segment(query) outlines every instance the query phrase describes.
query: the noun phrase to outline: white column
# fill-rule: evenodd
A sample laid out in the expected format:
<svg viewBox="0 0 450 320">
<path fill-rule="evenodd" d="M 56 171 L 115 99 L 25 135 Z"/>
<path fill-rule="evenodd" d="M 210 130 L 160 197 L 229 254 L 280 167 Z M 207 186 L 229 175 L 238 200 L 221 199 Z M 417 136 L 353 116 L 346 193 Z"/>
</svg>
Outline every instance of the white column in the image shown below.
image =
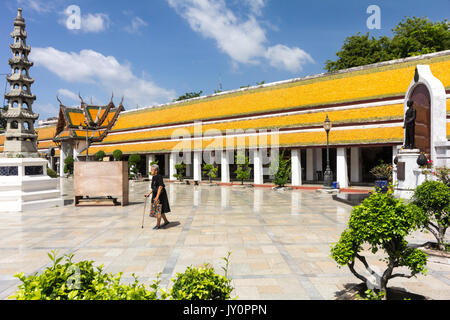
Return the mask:
<svg viewBox="0 0 450 320">
<path fill-rule="evenodd" d="M 221 182 L 224 183 L 230 183 L 230 170 L 228 153 L 226 150 L 222 150 L 221 155 Z"/>
<path fill-rule="evenodd" d="M 292 171 L 291 169 L 292 175 L 292 186 L 301 186 L 302 184 L 302 177 L 301 156 L 301 150 L 299 149 L 294 149 L 292 150 L 291 151 L 291 163 Z"/>
<path fill-rule="evenodd" d="M 202 182 L 202 152 L 200 151 L 195 151 L 194 154 L 194 158 L 193 165 L 194 177 L 193 175 L 194 181 Z"/>
<path fill-rule="evenodd" d="M 177 179 L 173 176 L 177 173 L 176 167 L 175 169 L 176 161 L 176 154 L 174 153 L 170 153 L 169 158 L 169 180 L 175 180 Z"/>
<path fill-rule="evenodd" d="M 151 154 L 150 155 L 146 155 L 146 171 L 149 177 L 152 175 L 150 173 L 151 169 L 151 163 L 155 161 L 155 155 Z"/>
<path fill-rule="evenodd" d="M 397 183 L 397 169 L 395 164 L 394 163 L 395 157 L 397 157 L 400 146 L 393 146 L 392 149 L 393 150 L 392 163 L 394 171 L 393 174 L 393 185 L 396 185 Z"/>
<path fill-rule="evenodd" d="M 254 156 L 254 184 L 256 185 L 260 185 L 264 184 L 263 175 L 263 166 L 262 149 L 257 149 L 259 150 L 254 150 L 253 154 Z"/>
<path fill-rule="evenodd" d="M 169 171 L 170 163 L 169 154 L 165 154 L 164 156 L 165 158 L 165 162 L 164 160 L 165 164 L 165 175 L 168 175 L 169 176 L 169 180 L 172 180 L 170 176 L 170 171 L 169 173 L 170 169 Z"/>
<path fill-rule="evenodd" d="M 314 150 L 312 149 L 307 149 L 306 152 L 306 180 L 310 181 L 314 180 Z"/>
<path fill-rule="evenodd" d="M 351 179 L 350 177 L 351 182 L 361 182 L 361 159 L 360 155 L 361 153 L 361 149 L 357 147 L 353 148 L 351 148 Z"/>
<path fill-rule="evenodd" d="M 67 143 L 61 143 L 60 150 L 60 177 L 64 177 L 65 175 L 64 170 L 65 164 L 64 162 L 68 155 L 69 151 L 69 147 Z"/>
<path fill-rule="evenodd" d="M 347 160 L 347 155 L 346 148 L 338 148 L 337 151 L 337 180 L 339 183 L 341 188 L 348 188 L 348 181 Z"/>
</svg>

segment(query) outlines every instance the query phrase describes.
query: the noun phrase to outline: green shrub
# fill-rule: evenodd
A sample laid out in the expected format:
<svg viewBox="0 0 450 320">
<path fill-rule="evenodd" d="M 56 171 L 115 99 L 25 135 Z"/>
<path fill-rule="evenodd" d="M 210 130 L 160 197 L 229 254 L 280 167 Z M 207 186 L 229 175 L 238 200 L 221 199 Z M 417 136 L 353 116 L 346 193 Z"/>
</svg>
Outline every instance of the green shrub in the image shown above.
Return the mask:
<svg viewBox="0 0 450 320">
<path fill-rule="evenodd" d="M 224 276 L 216 274 L 214 268 L 207 264 L 203 266 L 198 268 L 188 267 L 184 273 L 177 273 L 176 278 L 171 280 L 175 283 L 174 284 L 170 291 L 171 300 L 229 300 L 233 288 L 229 279 Z"/>
<path fill-rule="evenodd" d="M 92 261 L 83 261 L 76 263 L 72 262 L 73 255 L 67 255 L 58 258 L 55 251 L 48 255 L 53 262 L 53 266 L 46 269 L 41 275 L 35 274 L 27 277 L 20 273 L 15 276 L 21 281 L 19 289 L 10 299 L 23 300 L 157 300 L 159 288 L 159 278 L 150 286 L 151 290 L 147 290 L 145 286 L 140 283 L 133 273 L 135 281 L 131 284 L 120 284 L 122 273 L 116 275 L 103 273 L 102 266 L 98 267 L 94 267 Z M 162 291 L 162 298 L 168 297 Z M 65 258 L 65 264 L 60 263 L 63 258 Z"/>
<path fill-rule="evenodd" d="M 177 173 L 173 175 L 178 181 L 183 181 L 185 175 L 186 165 L 187 164 L 181 163 L 175 165 L 175 170 L 176 168 Z"/>
<path fill-rule="evenodd" d="M 249 179 L 251 171 L 251 170 L 248 157 L 242 152 L 238 152 L 238 153 L 235 157 L 236 163 L 238 166 L 237 165 L 237 169 L 234 173 L 237 175 L 236 178 L 241 181 L 242 186 L 243 185 L 245 180 Z"/>
<path fill-rule="evenodd" d="M 115 161 L 121 161 L 123 156 L 123 152 L 120 150 L 117 150 L 113 151 L 113 157 Z"/>
<path fill-rule="evenodd" d="M 209 178 L 209 183 L 211 183 L 212 179 L 216 178 L 217 176 L 218 171 L 218 167 L 217 167 L 212 164 L 206 164 L 203 166 L 204 174 L 206 174 Z"/>
<path fill-rule="evenodd" d="M 359 279 L 367 284 L 371 283 L 369 279 L 357 272 L 355 268 L 356 259 L 360 261 L 370 274 L 376 276 L 377 282 L 374 286 L 377 294 L 381 292 L 386 294 L 388 281 L 397 277 L 411 278 L 419 273 L 426 274 L 425 266 L 427 261 L 427 255 L 418 249 L 410 248 L 405 239 L 410 232 L 418 228 L 420 223 L 413 207 L 406 204 L 401 200 L 393 197 L 392 190 L 385 194 L 377 192 L 372 195 L 361 204 L 352 210 L 347 229 L 343 232 L 339 241 L 331 248 L 331 256 L 341 266 L 347 265 L 352 273 Z M 368 245 L 373 255 L 382 249 L 387 255 L 385 271 L 378 274 L 374 273 L 373 269 L 369 265 L 365 257 L 361 255 L 364 245 Z M 394 274 L 393 270 L 398 267 L 405 267 L 410 270 L 410 275 L 399 273 Z"/>
<path fill-rule="evenodd" d="M 98 151 L 95 155 L 95 157 L 97 161 L 101 161 L 106 157 L 106 153 L 103 151 L 102 150 Z"/>
<path fill-rule="evenodd" d="M 279 161 L 272 161 L 270 168 L 270 173 L 275 176 L 273 182 L 276 186 L 280 187 L 284 187 L 288 182 L 290 178 L 291 174 L 291 170 L 290 159 L 286 159 L 285 155 L 285 151 L 283 151 L 279 157 Z"/>
<path fill-rule="evenodd" d="M 64 161 L 65 166 L 64 167 L 64 173 L 72 175 L 73 174 L 74 166 L 74 158 L 72 156 L 68 156 Z"/>
<path fill-rule="evenodd" d="M 436 238 L 440 250 L 445 250 L 445 242 L 444 242 L 446 231 L 450 225 L 450 187 L 444 183 L 439 181 L 425 181 L 422 185 L 418 186 L 415 191 L 413 197 L 413 203 L 417 208 L 416 212 L 422 223 L 421 226 L 431 232 Z"/>
<path fill-rule="evenodd" d="M 58 176 L 57 172 L 47 166 L 47 175 L 52 178 L 57 178 Z"/>
<path fill-rule="evenodd" d="M 139 171 L 139 165 L 141 160 L 141 156 L 137 154 L 131 154 L 128 161 L 130 166 L 130 177 L 133 179 L 137 179 Z"/>
</svg>

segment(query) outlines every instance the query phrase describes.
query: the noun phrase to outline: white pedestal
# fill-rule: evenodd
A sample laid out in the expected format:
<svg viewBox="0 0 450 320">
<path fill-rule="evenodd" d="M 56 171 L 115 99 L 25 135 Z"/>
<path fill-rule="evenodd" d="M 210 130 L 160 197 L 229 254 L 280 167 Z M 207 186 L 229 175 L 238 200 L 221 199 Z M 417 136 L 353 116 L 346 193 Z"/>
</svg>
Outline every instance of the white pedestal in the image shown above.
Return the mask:
<svg viewBox="0 0 450 320">
<path fill-rule="evenodd" d="M 22 159 L 16 158 L 0 158 L 0 212 L 18 212 L 54 207 L 64 207 L 64 201 L 58 189 L 58 179 L 53 179 L 47 176 L 47 160 L 38 158 L 26 158 Z M 27 171 L 38 167 L 42 167 L 42 171 L 38 174 Z M 11 168 L 9 174 L 6 176 L 4 171 L 6 167 Z"/>
<path fill-rule="evenodd" d="M 398 155 L 398 163 L 405 163 L 405 179 L 403 180 L 398 179 L 398 164 L 394 169 L 394 179 L 397 183 L 394 190 L 394 195 L 401 198 L 406 199 L 411 199 L 415 190 L 417 186 L 421 185 L 425 180 L 425 175 L 422 174 L 422 170 L 417 163 L 417 160 L 420 154 L 420 150 L 416 149 L 409 150 L 403 150 L 399 151 Z"/>
</svg>

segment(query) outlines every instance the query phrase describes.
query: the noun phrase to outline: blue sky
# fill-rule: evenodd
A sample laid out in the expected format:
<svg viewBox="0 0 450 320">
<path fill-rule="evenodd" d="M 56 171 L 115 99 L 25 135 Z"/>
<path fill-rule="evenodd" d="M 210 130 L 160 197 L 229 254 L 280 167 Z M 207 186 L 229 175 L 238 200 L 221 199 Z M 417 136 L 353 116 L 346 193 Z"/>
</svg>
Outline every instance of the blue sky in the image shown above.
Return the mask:
<svg viewBox="0 0 450 320">
<path fill-rule="evenodd" d="M 30 73 L 36 81 L 31 90 L 38 96 L 33 109 L 44 119 L 58 114 L 57 94 L 66 105 L 79 105 L 78 93 L 97 104 L 107 104 L 114 90 L 116 103 L 124 95 L 126 110 L 166 103 L 187 92 L 203 90 L 204 94 L 211 94 L 222 85 L 223 90 L 230 90 L 262 81 L 275 82 L 324 72 L 326 59 L 335 59 L 335 54 L 341 47 L 345 38 L 358 32 L 370 32 L 373 36 L 392 35 L 391 29 L 406 16 L 428 17 L 433 21 L 449 18 L 450 0 L 420 1 L 334 0 L 307 1 L 297 0 L 186 0 L 113 1 L 95 0 L 3 0 L 0 5 L 0 73 L 10 73 L 8 59 L 11 55 L 8 45 L 18 7 L 22 7 L 27 26 L 28 44 L 32 46 L 31 60 L 36 62 Z M 370 5 L 378 5 L 381 10 L 381 30 L 369 30 L 366 22 L 370 15 L 366 11 Z M 80 29 L 71 31 L 67 26 L 68 15 L 65 10 L 71 5 L 77 5 L 81 9 Z"/>
</svg>

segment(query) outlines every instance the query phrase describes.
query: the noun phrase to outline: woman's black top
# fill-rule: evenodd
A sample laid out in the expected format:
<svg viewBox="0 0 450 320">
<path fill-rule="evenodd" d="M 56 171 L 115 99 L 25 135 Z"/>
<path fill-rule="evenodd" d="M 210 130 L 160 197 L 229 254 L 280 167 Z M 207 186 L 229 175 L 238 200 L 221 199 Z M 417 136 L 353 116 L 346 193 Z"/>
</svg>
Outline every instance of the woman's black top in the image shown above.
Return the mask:
<svg viewBox="0 0 450 320">
<path fill-rule="evenodd" d="M 162 204 L 162 209 L 161 213 L 167 213 L 171 212 L 167 194 L 163 180 L 163 177 L 159 174 L 158 174 L 154 176 L 153 175 L 151 184 L 152 194 L 152 202 L 153 204 L 155 198 L 157 195 L 159 187 L 161 186 L 163 187 L 160 194 L 159 199 L 160 204 Z"/>
</svg>

